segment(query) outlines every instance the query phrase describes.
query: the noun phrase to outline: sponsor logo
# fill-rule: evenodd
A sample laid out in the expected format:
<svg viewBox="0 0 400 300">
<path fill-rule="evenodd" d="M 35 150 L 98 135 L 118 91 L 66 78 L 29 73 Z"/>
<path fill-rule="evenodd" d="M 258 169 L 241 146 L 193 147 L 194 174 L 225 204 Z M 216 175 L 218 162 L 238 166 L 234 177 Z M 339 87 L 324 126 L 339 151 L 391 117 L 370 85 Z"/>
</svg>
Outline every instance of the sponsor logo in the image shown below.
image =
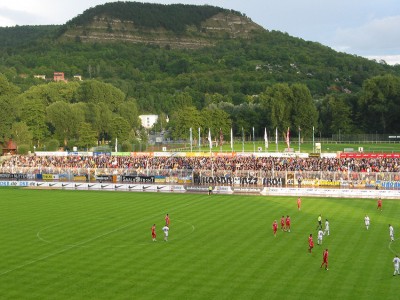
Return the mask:
<svg viewBox="0 0 400 300">
<path fill-rule="evenodd" d="M 83 184 L 75 184 L 75 188 L 76 188 L 82 185 Z"/>
<path fill-rule="evenodd" d="M 37 183 L 37 186 L 41 186 L 45 184 L 43 183 Z"/>
<path fill-rule="evenodd" d="M 162 189 L 166 187 L 164 186 L 157 186 L 157 190 L 161 190 Z"/>
<path fill-rule="evenodd" d="M 262 189 L 252 188 L 234 188 L 234 192 L 238 192 L 251 193 L 259 193 L 263 190 Z"/>
<path fill-rule="evenodd" d="M 115 189 L 117 189 L 123 186 L 124 185 L 115 185 Z"/>
<path fill-rule="evenodd" d="M 128 187 L 130 189 L 132 189 L 137 186 L 135 185 L 131 186 L 130 184 Z"/>
<path fill-rule="evenodd" d="M 151 187 L 152 186 L 143 186 L 142 189 L 145 190 Z"/>
<path fill-rule="evenodd" d="M 101 188 L 105 188 L 106 187 L 110 185 L 101 185 Z"/>
<path fill-rule="evenodd" d="M 208 188 L 207 187 L 197 186 L 187 186 L 184 188 L 188 191 L 208 191 Z"/>
<path fill-rule="evenodd" d="M 65 187 L 69 185 L 70 184 L 62 184 L 62 187 Z"/>
<path fill-rule="evenodd" d="M 55 186 L 57 184 L 55 183 L 51 183 L 50 182 L 49 187 Z"/>
<path fill-rule="evenodd" d="M 91 184 L 91 186 L 89 183 L 88 188 L 94 187 L 92 186 L 95 186 L 95 184 Z"/>
</svg>

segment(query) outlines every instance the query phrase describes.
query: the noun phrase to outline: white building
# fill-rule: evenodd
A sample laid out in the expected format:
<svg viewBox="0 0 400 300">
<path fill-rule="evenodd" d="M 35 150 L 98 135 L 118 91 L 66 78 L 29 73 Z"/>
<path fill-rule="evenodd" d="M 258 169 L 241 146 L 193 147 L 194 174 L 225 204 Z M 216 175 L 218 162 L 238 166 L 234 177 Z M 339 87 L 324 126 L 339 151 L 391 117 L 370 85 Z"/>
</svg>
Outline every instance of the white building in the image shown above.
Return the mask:
<svg viewBox="0 0 400 300">
<path fill-rule="evenodd" d="M 147 129 L 151 129 L 156 122 L 157 124 L 158 119 L 158 115 L 140 115 L 139 118 L 141 119 L 141 123 L 143 127 Z"/>
</svg>

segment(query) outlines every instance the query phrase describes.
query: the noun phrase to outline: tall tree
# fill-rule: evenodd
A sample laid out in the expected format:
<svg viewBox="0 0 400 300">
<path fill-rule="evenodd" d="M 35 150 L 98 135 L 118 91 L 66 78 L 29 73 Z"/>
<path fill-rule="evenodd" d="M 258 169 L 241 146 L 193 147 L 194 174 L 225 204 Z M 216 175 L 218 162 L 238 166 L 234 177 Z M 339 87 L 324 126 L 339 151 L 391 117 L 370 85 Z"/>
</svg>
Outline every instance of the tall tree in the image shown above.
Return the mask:
<svg viewBox="0 0 400 300">
<path fill-rule="evenodd" d="M 362 92 L 359 101 L 365 127 L 368 132 L 375 132 L 375 131 L 384 133 L 389 132 L 398 132 L 400 129 L 400 125 L 398 121 L 398 117 L 400 113 L 400 78 L 392 75 L 386 75 L 374 77 L 364 82 Z"/>
<path fill-rule="evenodd" d="M 84 120 L 84 111 L 80 107 L 73 104 L 69 104 L 62 101 L 58 101 L 50 105 L 46 110 L 47 116 L 47 120 L 51 123 L 54 128 L 55 134 L 59 139 L 64 141 L 64 146 L 67 146 L 68 140 L 72 138 L 76 138 L 79 127 Z"/>
<path fill-rule="evenodd" d="M 170 130 L 170 134 L 173 139 L 188 139 L 189 135 L 190 128 L 194 128 L 193 129 L 201 127 L 203 125 L 202 120 L 201 114 L 196 108 L 192 106 L 184 107 L 176 110 L 171 116 L 168 125 L 168 129 Z"/>
<path fill-rule="evenodd" d="M 294 131 L 298 132 L 300 127 L 302 137 L 311 137 L 313 128 L 317 126 L 318 118 L 318 113 L 310 92 L 306 85 L 300 84 L 293 84 L 291 87 L 293 97 L 292 100 L 292 105 L 291 124 L 295 127 Z"/>
<path fill-rule="evenodd" d="M 266 89 L 266 91 L 260 95 L 260 101 L 264 109 L 268 115 L 268 119 L 272 128 L 277 128 L 281 130 L 285 130 L 292 125 L 291 122 L 291 116 L 293 108 L 293 93 L 291 89 L 288 84 L 279 83 L 281 84 L 276 84 Z"/>
<path fill-rule="evenodd" d="M 17 145 L 23 145 L 21 144 L 30 145 L 32 144 L 32 137 L 33 137 L 32 133 L 27 125 L 23 122 L 17 122 L 12 124 L 11 133 L 12 139 L 15 141 Z"/>
</svg>

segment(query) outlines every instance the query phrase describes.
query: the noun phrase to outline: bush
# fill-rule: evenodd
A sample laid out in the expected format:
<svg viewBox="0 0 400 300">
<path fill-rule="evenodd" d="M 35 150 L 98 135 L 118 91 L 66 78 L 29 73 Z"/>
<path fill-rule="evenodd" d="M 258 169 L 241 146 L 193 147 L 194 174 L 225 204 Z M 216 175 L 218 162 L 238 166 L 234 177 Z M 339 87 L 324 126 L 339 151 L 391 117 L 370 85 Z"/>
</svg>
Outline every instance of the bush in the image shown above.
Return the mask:
<svg viewBox="0 0 400 300">
<path fill-rule="evenodd" d="M 130 152 L 132 151 L 132 147 L 131 143 L 127 142 L 129 141 L 124 141 L 121 146 L 121 152 Z"/>
<path fill-rule="evenodd" d="M 17 149 L 17 153 L 20 154 L 24 155 L 28 154 L 28 153 L 30 150 L 30 146 L 25 144 L 21 144 L 23 145 L 19 145 Z"/>
<path fill-rule="evenodd" d="M 56 139 L 51 139 L 53 140 L 49 140 L 46 144 L 46 150 L 49 151 L 58 151 L 59 149 L 60 142 Z"/>
</svg>

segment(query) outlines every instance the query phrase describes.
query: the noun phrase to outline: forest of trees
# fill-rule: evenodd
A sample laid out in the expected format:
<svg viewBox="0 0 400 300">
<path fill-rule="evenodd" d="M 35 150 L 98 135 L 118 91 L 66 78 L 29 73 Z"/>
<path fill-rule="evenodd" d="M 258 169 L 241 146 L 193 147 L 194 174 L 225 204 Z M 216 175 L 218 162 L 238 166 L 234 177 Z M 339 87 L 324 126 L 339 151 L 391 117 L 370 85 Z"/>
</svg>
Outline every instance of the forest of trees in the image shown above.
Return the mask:
<svg viewBox="0 0 400 300">
<path fill-rule="evenodd" d="M 281 133 L 289 126 L 294 135 L 301 129 L 303 137 L 310 137 L 314 126 L 319 131 L 325 131 L 348 133 L 363 133 L 362 128 L 367 128 L 372 132 L 379 129 L 383 132 L 399 132 L 400 128 L 397 118 L 400 112 L 400 78 L 392 75 L 376 76 L 366 81 L 358 97 L 348 97 L 344 98 L 334 94 L 326 95 L 316 104 L 307 86 L 299 83 L 294 84 L 280 83 L 273 84 L 257 95 L 249 97 L 248 101 L 237 105 L 225 101 L 222 95 L 206 96 L 208 104 L 201 109 L 194 106 L 189 94 L 183 92 L 175 93 L 173 108 L 169 117 L 170 121 L 167 126 L 170 138 L 176 140 L 188 138 L 190 128 L 201 128 L 203 137 L 207 134 L 208 128 L 211 128 L 213 136 L 219 136 L 220 129 L 228 138 L 232 127 L 236 136 L 240 136 L 243 129 L 248 135 L 255 128 L 257 136 L 261 136 L 265 126 L 269 131 L 277 127 Z M 26 151 L 32 148 L 54 150 L 61 146 L 70 149 L 75 146 L 85 149 L 117 139 L 123 144 L 126 151 L 131 150 L 135 145 L 146 141 L 148 132 L 141 128 L 137 100 L 128 96 L 119 89 L 110 84 L 95 80 L 41 83 L 23 91 L 9 81 L 4 75 L 0 75 L 0 140 L 5 141 L 11 138 Z M 159 129 L 160 124 L 155 124 L 155 130 Z"/>
<path fill-rule="evenodd" d="M 295 135 L 300 127 L 303 138 L 310 138 L 313 126 L 324 138 L 336 133 L 399 133 L 399 124 L 396 118 L 400 109 L 400 66 L 393 66 L 338 52 L 319 44 L 292 37 L 279 31 L 258 32 L 253 39 L 230 39 L 216 42 L 215 46 L 191 50 L 122 42 L 102 43 L 62 42 L 56 38 L 61 26 L 26 26 L 18 28 L 1 28 L 0 36 L 0 53 L 0 142 L 12 138 L 27 148 L 55 145 L 69 148 L 75 146 L 86 148 L 96 145 L 98 141 L 113 141 L 116 137 L 127 146 L 146 141 L 147 134 L 140 126 L 138 114 L 156 114 L 169 117 L 168 132 L 171 139 L 188 139 L 189 128 L 205 128 L 212 128 L 214 137 L 221 130 L 228 136 L 232 126 L 235 136 L 241 136 L 242 127 L 248 134 L 253 126 L 258 137 L 262 136 L 265 127 L 272 131 L 276 126 L 282 133 L 288 126 Z M 65 73 L 68 83 L 34 78 L 34 75 L 45 75 L 50 79 L 56 71 Z M 67 23 L 68 27 L 93 17 L 90 10 Z M 198 10 L 196 23 L 213 12 L 213 8 L 205 6 L 209 11 Z M 12 33 L 18 31 L 21 36 L 36 36 L 25 44 Z M 72 76 L 80 74 L 84 81 L 74 81 Z"/>
</svg>

